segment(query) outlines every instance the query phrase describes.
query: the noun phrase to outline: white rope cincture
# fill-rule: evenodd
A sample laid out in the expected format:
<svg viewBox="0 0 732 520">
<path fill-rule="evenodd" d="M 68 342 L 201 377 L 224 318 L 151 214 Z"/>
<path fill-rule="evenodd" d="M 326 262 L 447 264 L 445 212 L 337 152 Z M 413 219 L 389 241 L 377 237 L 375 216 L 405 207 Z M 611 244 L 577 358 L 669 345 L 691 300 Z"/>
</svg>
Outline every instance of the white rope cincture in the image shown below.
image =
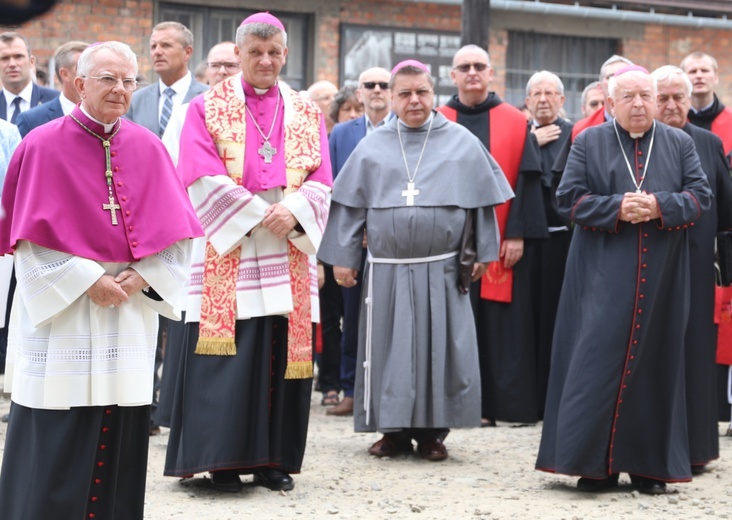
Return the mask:
<svg viewBox="0 0 732 520">
<path fill-rule="evenodd" d="M 372 307 L 373 287 L 373 264 L 390 264 L 394 265 L 427 263 L 441 261 L 457 256 L 459 253 L 459 250 L 439 255 L 415 258 L 376 258 L 371 256 L 370 252 L 367 253 L 367 260 L 369 264 L 367 295 L 364 301 L 366 308 L 366 330 L 365 353 L 365 359 L 363 363 L 364 375 L 364 410 L 366 414 L 366 425 L 370 424 L 371 392 L 371 365 L 372 343 L 372 329 L 373 311 Z"/>
</svg>

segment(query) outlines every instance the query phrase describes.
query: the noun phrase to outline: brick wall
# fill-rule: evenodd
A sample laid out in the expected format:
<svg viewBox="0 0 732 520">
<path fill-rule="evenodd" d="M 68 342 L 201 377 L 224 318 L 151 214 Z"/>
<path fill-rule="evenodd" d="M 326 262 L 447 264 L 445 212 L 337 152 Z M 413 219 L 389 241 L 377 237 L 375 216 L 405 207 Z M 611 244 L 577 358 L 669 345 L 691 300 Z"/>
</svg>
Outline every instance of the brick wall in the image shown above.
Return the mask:
<svg viewBox="0 0 732 520">
<path fill-rule="evenodd" d="M 146 73 L 150 68 L 148 53 L 148 42 L 153 20 L 153 0 L 60 0 L 50 12 L 19 27 L 0 27 L 3 31 L 12 30 L 19 32 L 26 36 L 29 40 L 38 65 L 47 69 L 49 61 L 58 46 L 70 40 L 81 40 L 90 42 L 110 40 L 116 40 L 129 44 L 138 57 L 141 72 Z"/>
<path fill-rule="evenodd" d="M 628 39 L 623 41 L 625 55 L 637 63 L 651 70 L 666 64 L 679 65 L 682 59 L 690 53 L 697 51 L 705 52 L 715 57 L 719 66 L 719 83 L 716 90 L 718 95 L 726 105 L 732 106 L 732 41 L 729 30 L 723 30 L 701 29 L 686 27 L 647 25 L 641 39 Z"/>
</svg>

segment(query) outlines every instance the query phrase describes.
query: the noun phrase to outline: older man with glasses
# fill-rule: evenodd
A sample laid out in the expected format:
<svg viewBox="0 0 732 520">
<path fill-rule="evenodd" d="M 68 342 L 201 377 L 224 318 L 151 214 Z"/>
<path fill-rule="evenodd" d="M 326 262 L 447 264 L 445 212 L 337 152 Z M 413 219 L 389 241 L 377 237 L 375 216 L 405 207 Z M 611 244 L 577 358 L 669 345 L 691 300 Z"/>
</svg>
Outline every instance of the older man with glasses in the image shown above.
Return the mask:
<svg viewBox="0 0 732 520">
<path fill-rule="evenodd" d="M 118 42 L 103 42 L 89 46 L 79 58 L 75 84 L 82 101 L 68 116 L 58 118 L 32 131 L 22 140 L 9 164 L 1 203 L 7 214 L 0 227 L 0 253 L 14 256 L 18 283 L 11 315 L 5 390 L 11 392 L 11 420 L 8 427 L 0 483 L 0 519 L 15 520 L 34 518 L 109 518 L 141 520 L 143 516 L 154 361 L 159 313 L 175 320 L 186 279 L 190 240 L 203 233 L 185 190 L 161 142 L 146 130 L 121 118 L 136 87 L 137 60 L 129 46 Z M 30 482 L 35 492 L 27 493 Z"/>
<path fill-rule="evenodd" d="M 530 135 L 526 119 L 522 112 L 502 100 L 490 87 L 494 74 L 488 53 L 478 45 L 466 45 L 454 55 L 451 77 L 458 90 L 457 94 L 438 110 L 448 118 L 468 128 L 486 147 L 501 167 L 516 195 L 515 199 L 496 207 L 501 240 L 499 261 L 491 263 L 485 275 L 471 286 L 471 295 L 477 326 L 482 386 L 482 425 L 493 426 L 497 420 L 535 424 L 540 418 L 536 395 L 536 372 L 527 373 L 522 369 L 535 357 L 536 327 L 532 321 L 532 305 L 527 264 L 521 261 L 525 240 L 548 238 L 548 228 L 540 182 L 542 170 L 537 142 Z"/>
</svg>

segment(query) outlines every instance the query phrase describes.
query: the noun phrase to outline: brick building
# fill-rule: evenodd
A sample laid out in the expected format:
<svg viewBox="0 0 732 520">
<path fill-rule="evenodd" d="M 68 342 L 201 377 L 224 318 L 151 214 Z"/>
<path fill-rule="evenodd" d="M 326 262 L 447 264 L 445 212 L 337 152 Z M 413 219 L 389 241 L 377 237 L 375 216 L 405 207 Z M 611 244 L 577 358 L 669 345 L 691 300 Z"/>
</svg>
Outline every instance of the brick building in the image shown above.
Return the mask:
<svg viewBox="0 0 732 520">
<path fill-rule="evenodd" d="M 40 66 L 47 66 L 56 46 L 73 38 L 91 41 L 115 39 L 128 43 L 139 54 L 141 74 L 153 80 L 148 52 L 148 37 L 155 22 L 174 19 L 189 26 L 197 39 L 193 65 L 204 59 L 207 49 L 220 40 L 231 39 L 240 21 L 253 11 L 269 10 L 281 18 L 287 26 L 290 50 L 284 76 L 295 88 L 303 88 L 317 79 L 327 79 L 340 84 L 352 80 L 360 69 L 377 63 L 388 67 L 403 56 L 417 57 L 429 63 L 438 79 L 438 93 L 443 99 L 453 91 L 448 76 L 451 55 L 460 44 L 461 0 L 414 1 L 410 0 L 188 0 L 60 0 L 51 12 L 17 29 L 29 37 Z M 689 0 L 549 0 L 491 0 L 489 49 L 496 72 L 495 90 L 511 103 L 522 103 L 525 81 L 533 71 L 546 68 L 560 74 L 567 88 L 569 115 L 576 115 L 577 97 L 587 82 L 595 80 L 601 63 L 612 53 L 620 53 L 650 69 L 669 63 L 676 64 L 689 52 L 699 50 L 713 54 L 720 64 L 720 98 L 732 106 L 732 18 L 732 1 L 722 0 L 700 2 Z"/>
</svg>

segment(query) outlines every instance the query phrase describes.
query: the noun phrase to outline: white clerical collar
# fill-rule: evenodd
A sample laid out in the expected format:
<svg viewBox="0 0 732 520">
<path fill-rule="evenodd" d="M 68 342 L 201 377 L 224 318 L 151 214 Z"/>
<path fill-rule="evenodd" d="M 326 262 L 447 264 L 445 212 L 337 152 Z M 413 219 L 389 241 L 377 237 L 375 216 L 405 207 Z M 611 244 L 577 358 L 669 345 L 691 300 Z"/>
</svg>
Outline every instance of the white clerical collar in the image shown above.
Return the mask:
<svg viewBox="0 0 732 520">
<path fill-rule="evenodd" d="M 75 103 L 69 100 L 62 92 L 59 97 L 59 101 L 61 105 L 62 111 L 65 116 L 72 112 L 76 105 Z"/>
<path fill-rule="evenodd" d="M 547 126 L 552 124 L 556 125 L 560 117 L 556 117 L 552 122 L 544 124 L 545 125 L 540 124 L 536 119 L 532 119 L 532 126 L 536 128 L 540 128 L 543 126 Z"/>
<path fill-rule="evenodd" d="M 638 139 L 642 138 L 645 134 L 647 132 L 628 132 L 626 129 L 626 131 L 632 139 Z M 614 121 L 616 125 L 617 124 L 616 122 L 617 120 L 615 119 Z"/>
<path fill-rule="evenodd" d="M 114 127 L 117 122 L 119 118 L 114 121 L 113 123 L 109 124 L 103 123 L 91 116 L 88 112 L 81 103 L 80 109 L 87 117 L 96 123 L 104 127 L 104 133 L 110 133 Z"/>
</svg>

